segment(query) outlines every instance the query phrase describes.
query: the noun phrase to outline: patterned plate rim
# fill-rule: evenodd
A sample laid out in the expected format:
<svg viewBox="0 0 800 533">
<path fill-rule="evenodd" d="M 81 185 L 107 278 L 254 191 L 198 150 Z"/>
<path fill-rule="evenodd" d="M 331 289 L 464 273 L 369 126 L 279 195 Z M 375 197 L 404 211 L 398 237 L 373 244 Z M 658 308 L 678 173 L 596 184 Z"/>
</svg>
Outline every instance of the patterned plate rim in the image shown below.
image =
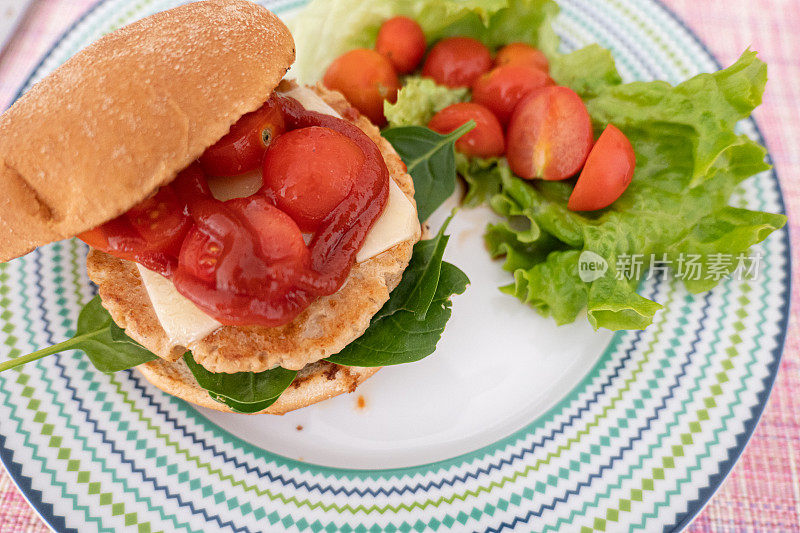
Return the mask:
<svg viewBox="0 0 800 533">
<path fill-rule="evenodd" d="M 767 375 L 761 380 L 765 386 L 757 395 L 758 402 L 752 409 L 753 416 L 743 424 L 745 430 L 737 435 L 735 448 L 729 450 L 728 459 L 718 463 L 718 471 L 709 477 L 708 484 L 700 489 L 696 498 L 687 502 L 687 509 L 677 515 L 673 524 L 664 526 L 664 531 L 682 531 L 700 513 L 723 483 L 743 452 L 762 416 L 771 394 L 783 354 L 790 315 L 792 281 L 791 270 L 791 241 L 788 226 L 779 232 L 784 245 L 784 273 L 786 277 L 786 294 L 781 310 L 781 319 L 775 347 L 772 351 Z M 596 362 L 583 378 L 557 403 L 522 428 L 486 446 L 445 460 L 407 468 L 374 470 L 334 468 L 302 463 L 280 455 L 283 460 L 301 467 L 311 467 L 317 472 L 347 472 L 352 475 L 381 473 L 388 476 L 400 474 L 406 471 L 429 467 L 440 467 L 483 455 L 489 448 L 504 442 L 512 442 L 531 427 L 547 420 L 569 402 L 591 379 L 604 360 L 607 353 L 619 340 L 619 336 L 615 335 Z M 0 432 L 0 461 L 25 499 L 44 522 L 54 531 L 71 531 L 66 525 L 63 518 L 53 512 L 52 505 L 43 501 L 41 491 L 32 488 L 32 479 L 23 474 L 20 466 L 13 462 L 13 450 L 5 446 L 6 437 Z M 69 36 L 88 18 L 110 0 L 97 0 L 59 36 L 31 70 L 12 100 L 18 100 L 43 66 Z M 683 29 L 685 33 L 706 55 L 718 70 L 723 66 L 710 49 L 676 12 L 659 0 L 651 1 Z M 782 186 L 776 171 L 773 167 L 769 172 L 777 187 L 779 212 L 785 214 L 786 210 Z M 754 129 L 756 140 L 767 148 L 767 162 L 772 163 L 768 145 L 756 120 L 750 119 Z M 218 430 L 247 447 L 259 448 L 220 428 Z M 183 408 L 184 413 L 194 417 L 202 417 L 199 413 Z"/>
</svg>

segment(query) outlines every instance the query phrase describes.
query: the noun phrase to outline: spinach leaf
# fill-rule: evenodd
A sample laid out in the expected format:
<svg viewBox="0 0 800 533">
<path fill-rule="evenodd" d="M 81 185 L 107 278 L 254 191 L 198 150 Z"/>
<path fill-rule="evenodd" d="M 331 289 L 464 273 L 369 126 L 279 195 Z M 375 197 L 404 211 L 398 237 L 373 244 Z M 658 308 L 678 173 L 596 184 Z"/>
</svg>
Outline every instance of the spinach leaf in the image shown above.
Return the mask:
<svg viewBox="0 0 800 533">
<path fill-rule="evenodd" d="M 211 397 L 236 411 L 246 413 L 255 413 L 267 408 L 275 402 L 281 394 L 293 381 L 297 372 L 279 367 L 259 373 L 247 372 L 242 372 L 230 374 L 222 373 L 213 373 L 196 363 L 189 351 L 183 356 L 186 363 L 200 386 L 207 390 Z"/>
<path fill-rule="evenodd" d="M 451 296 L 464 292 L 469 282 L 468 277 L 457 267 L 441 260 L 448 238 L 444 232 L 450 220 L 449 218 L 434 239 L 421 241 L 415 245 L 411 261 L 400 283 L 384 306 L 373 318 L 369 327 L 364 334 L 326 361 L 346 366 L 374 367 L 400 364 L 418 361 L 433 353 L 451 314 Z"/>
<path fill-rule="evenodd" d="M 391 143 L 402 159 L 414 181 L 416 202 L 419 220 L 423 222 L 455 191 L 456 173 L 454 144 L 463 135 L 475 127 L 474 121 L 470 121 L 449 134 L 441 135 L 421 126 L 409 126 L 390 128 L 382 132 L 383 137 Z"/>
<path fill-rule="evenodd" d="M 443 260 L 444 251 L 450 237 L 443 234 L 452 219 L 452 215 L 444 223 L 435 238 L 418 242 L 414 247 L 412 257 L 400 283 L 392 292 L 390 299 L 377 314 L 373 317 L 373 321 L 390 315 L 399 310 L 411 312 L 417 320 L 424 320 L 429 309 L 432 305 L 439 282 Z"/>
<path fill-rule="evenodd" d="M 68 340 L 25 356 L 18 357 L 0 364 L 0 372 L 51 355 L 72 349 L 78 349 L 84 351 L 94 366 L 102 372 L 110 373 L 131 368 L 156 359 L 155 355 L 126 335 L 124 331 L 115 324 L 107 310 L 102 307 L 100 297 L 96 296 L 84 306 L 79 316 L 75 335 Z"/>
</svg>

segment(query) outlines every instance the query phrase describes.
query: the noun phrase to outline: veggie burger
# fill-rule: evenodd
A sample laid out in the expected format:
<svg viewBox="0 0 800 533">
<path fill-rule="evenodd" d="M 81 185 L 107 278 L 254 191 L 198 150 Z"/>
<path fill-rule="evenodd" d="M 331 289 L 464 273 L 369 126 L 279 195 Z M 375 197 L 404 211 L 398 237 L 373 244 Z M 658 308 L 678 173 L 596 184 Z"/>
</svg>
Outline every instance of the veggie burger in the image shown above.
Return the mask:
<svg viewBox="0 0 800 533">
<path fill-rule="evenodd" d="M 379 367 L 341 366 L 325 360 L 362 336 L 402 278 L 421 233 L 414 198 L 414 185 L 398 155 L 373 124 L 350 105 L 341 94 L 283 79 L 294 58 L 294 41 L 284 24 L 268 10 L 244 0 L 207 0 L 156 14 L 103 37 L 42 80 L 0 117 L 0 261 L 10 260 L 48 243 L 76 235 L 91 246 L 87 261 L 89 277 L 97 284 L 102 305 L 126 337 L 158 357 L 137 367 L 150 382 L 168 393 L 204 407 L 227 411 L 281 414 L 350 391 L 372 375 Z M 197 382 L 240 376 L 254 387 L 261 386 L 255 377 L 271 371 L 266 387 L 284 381 L 280 394 L 261 403 L 223 397 Z"/>
</svg>

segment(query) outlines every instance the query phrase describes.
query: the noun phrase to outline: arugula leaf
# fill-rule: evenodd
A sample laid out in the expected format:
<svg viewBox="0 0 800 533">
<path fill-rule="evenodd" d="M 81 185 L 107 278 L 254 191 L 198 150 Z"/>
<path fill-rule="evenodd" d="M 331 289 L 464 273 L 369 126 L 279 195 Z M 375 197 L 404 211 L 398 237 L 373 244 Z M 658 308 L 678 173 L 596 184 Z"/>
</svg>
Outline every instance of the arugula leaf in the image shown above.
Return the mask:
<svg viewBox="0 0 800 533">
<path fill-rule="evenodd" d="M 243 403 L 209 392 L 209 396 L 213 399 L 228 406 L 233 411 L 244 414 L 249 414 L 258 413 L 268 408 L 278 400 L 279 396 L 261 402 L 249 403 Z"/>
<path fill-rule="evenodd" d="M 244 413 L 253 413 L 261 411 L 274 403 L 282 393 L 292 382 L 298 372 L 279 367 L 259 373 L 243 372 L 229 374 L 223 373 L 213 373 L 196 363 L 191 353 L 187 352 L 184 356 L 184 360 L 200 386 L 207 390 L 211 397 L 236 411 Z"/>
<path fill-rule="evenodd" d="M 390 315 L 400 310 L 412 312 L 417 320 L 424 320 L 434 300 L 440 278 L 444 251 L 450 237 L 443 234 L 453 217 L 451 215 L 442 226 L 435 238 L 421 241 L 414 246 L 412 257 L 400 283 L 392 292 L 390 299 L 377 314 L 373 317 L 373 321 Z"/>
<path fill-rule="evenodd" d="M 102 307 L 100 297 L 96 296 L 84 306 L 79 316 L 75 335 L 71 339 L 24 356 L 18 357 L 0 364 L 0 372 L 54 354 L 73 349 L 83 350 L 94 366 L 102 372 L 110 373 L 131 368 L 156 359 L 155 355 L 126 335 L 124 331 L 115 324 L 107 310 Z"/>
<path fill-rule="evenodd" d="M 455 151 L 454 144 L 460 137 L 475 127 L 474 121 L 470 121 L 449 134 L 441 135 L 426 128 L 417 126 L 410 126 L 391 128 L 382 132 L 382 136 L 391 143 L 402 159 L 414 181 L 419 221 L 425 222 L 435 209 L 455 192 L 456 174 L 454 158 Z"/>
<path fill-rule="evenodd" d="M 431 79 L 418 76 L 408 76 L 403 81 L 403 85 L 399 91 L 395 104 L 384 100 L 384 113 L 390 127 L 417 125 L 427 125 L 436 113 L 448 106 L 469 100 L 469 88 L 455 88 L 439 85 Z"/>
<path fill-rule="evenodd" d="M 448 238 L 444 233 L 451 216 L 434 239 L 420 241 L 415 245 L 411 261 L 400 283 L 384 306 L 373 318 L 366 332 L 336 355 L 329 357 L 326 361 L 346 366 L 370 367 L 395 365 L 417 361 L 433 353 L 451 314 L 451 296 L 464 292 L 469 282 L 467 276 L 455 266 L 441 260 Z"/>
</svg>

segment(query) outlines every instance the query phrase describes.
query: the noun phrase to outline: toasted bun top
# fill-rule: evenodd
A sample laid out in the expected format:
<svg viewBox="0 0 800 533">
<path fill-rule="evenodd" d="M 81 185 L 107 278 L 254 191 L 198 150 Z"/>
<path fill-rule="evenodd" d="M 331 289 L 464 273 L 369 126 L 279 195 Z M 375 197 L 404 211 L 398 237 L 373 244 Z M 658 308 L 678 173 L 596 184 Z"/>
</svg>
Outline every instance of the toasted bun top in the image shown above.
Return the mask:
<svg viewBox="0 0 800 533">
<path fill-rule="evenodd" d="M 268 10 L 244 0 L 210 0 L 189 4 L 148 17 L 103 37 L 79 53 L 32 88 L 0 117 L 0 262 L 22 255 L 41 245 L 75 235 L 122 214 L 168 182 L 222 136 L 239 117 L 262 106 L 294 60 L 294 42 L 286 26 Z"/>
</svg>

